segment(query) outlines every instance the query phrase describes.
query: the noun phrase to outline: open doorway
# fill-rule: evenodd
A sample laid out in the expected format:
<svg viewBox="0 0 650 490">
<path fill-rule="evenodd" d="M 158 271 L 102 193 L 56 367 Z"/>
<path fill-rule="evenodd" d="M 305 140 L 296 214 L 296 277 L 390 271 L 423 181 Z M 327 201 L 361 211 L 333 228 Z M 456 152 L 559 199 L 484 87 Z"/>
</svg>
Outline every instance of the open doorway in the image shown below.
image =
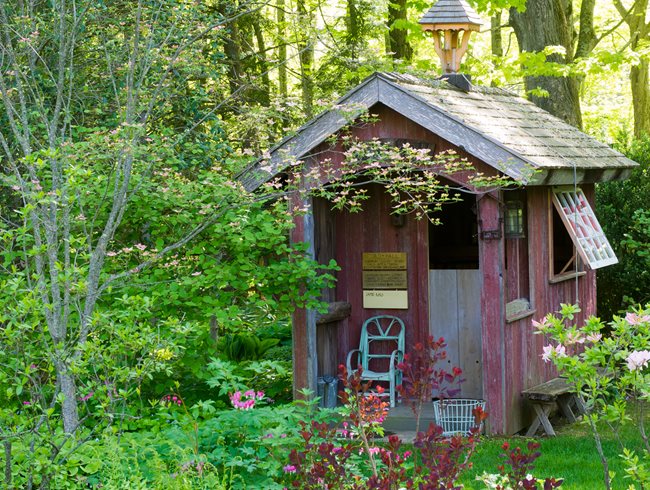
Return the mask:
<svg viewBox="0 0 650 490">
<path fill-rule="evenodd" d="M 478 237 L 478 223 L 476 213 L 476 196 L 468 193 L 462 193 L 458 202 L 444 206 L 440 214 L 441 224 L 429 226 L 429 332 L 435 338 L 444 337 L 447 344 L 447 369 L 457 366 L 462 369 L 465 381 L 461 385 L 461 397 L 482 399 L 481 288 Z"/>
</svg>

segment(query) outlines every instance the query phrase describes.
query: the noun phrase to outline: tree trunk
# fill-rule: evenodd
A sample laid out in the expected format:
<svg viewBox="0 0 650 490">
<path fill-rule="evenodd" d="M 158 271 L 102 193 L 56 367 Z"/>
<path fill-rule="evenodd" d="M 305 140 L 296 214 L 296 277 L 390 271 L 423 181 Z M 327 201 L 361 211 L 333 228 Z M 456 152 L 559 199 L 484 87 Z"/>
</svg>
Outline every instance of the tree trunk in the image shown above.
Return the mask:
<svg viewBox="0 0 650 490">
<path fill-rule="evenodd" d="M 388 8 L 388 19 L 387 23 L 389 30 L 388 39 L 389 37 L 389 50 L 392 56 L 396 60 L 401 60 L 410 61 L 413 54 L 413 50 L 407 39 L 407 30 L 396 26 L 395 23 L 399 21 L 407 21 L 407 9 L 406 0 L 390 0 Z"/>
<path fill-rule="evenodd" d="M 585 57 L 589 56 L 596 45 L 598 41 L 594 26 L 594 16 L 595 0 L 582 0 L 580 12 L 580 27 L 577 45 L 575 53 L 575 58 Z"/>
<path fill-rule="evenodd" d="M 277 0 L 277 15 L 278 55 L 278 88 L 280 99 L 286 99 L 288 94 L 287 79 L 287 52 L 286 23 L 285 0 Z"/>
<path fill-rule="evenodd" d="M 634 119 L 634 136 L 639 138 L 644 134 L 650 135 L 650 83 L 649 74 L 650 62 L 646 59 L 642 58 L 638 65 L 631 66 L 630 79 L 633 103 Z"/>
<path fill-rule="evenodd" d="M 238 19 L 233 19 L 227 27 L 228 31 L 223 47 L 225 56 L 227 60 L 228 70 L 228 80 L 231 94 L 235 93 L 240 87 L 242 83 L 242 78 L 244 74 L 241 58 L 241 46 Z M 233 7 L 222 3 L 220 10 L 221 14 L 227 16 L 231 13 L 229 9 Z"/>
<path fill-rule="evenodd" d="M 4 479 L 6 488 L 11 488 L 12 480 L 12 442 L 7 438 L 4 442 L 5 469 L 5 474 Z"/>
<path fill-rule="evenodd" d="M 503 57 L 503 44 L 501 28 L 501 23 L 502 13 L 499 9 L 491 18 L 491 50 L 493 56 Z"/>
<path fill-rule="evenodd" d="M 261 27 L 258 13 L 253 13 L 251 21 L 252 23 L 258 50 L 257 57 L 257 61 L 263 86 L 260 88 L 259 101 L 263 106 L 268 106 L 270 102 L 271 90 L 268 63 L 266 55 L 266 45 L 262 28 Z"/>
<path fill-rule="evenodd" d="M 314 56 L 313 29 L 313 18 L 312 14 L 308 9 L 304 0 L 297 0 L 298 21 L 302 32 L 299 34 L 301 38 L 298 43 L 301 76 L 301 80 L 303 111 L 306 118 L 310 119 L 313 115 L 314 84 L 313 75 Z"/>
<path fill-rule="evenodd" d="M 62 405 L 62 415 L 64 430 L 65 433 L 74 433 L 79 425 L 78 404 L 76 396 L 77 393 L 74 378 L 70 371 L 69 367 L 65 361 L 58 359 L 55 362 L 56 372 L 60 390 L 64 397 Z"/>
<path fill-rule="evenodd" d="M 357 0 L 348 0 L 347 3 L 346 30 L 346 44 L 347 50 L 346 55 L 353 59 L 357 59 L 359 52 L 359 47 L 362 17 L 357 4 Z"/>
<path fill-rule="evenodd" d="M 572 8 L 570 0 L 528 0 L 525 12 L 518 12 L 515 8 L 510 8 L 510 23 L 513 28 L 522 52 L 540 52 L 547 46 L 559 45 L 565 47 L 566 55 L 553 55 L 548 57 L 549 61 L 560 63 L 570 63 L 573 59 L 573 37 Z M 560 77 L 539 76 L 525 78 L 525 85 L 527 92 L 539 88 L 548 92 L 548 97 L 530 96 L 531 101 L 537 105 L 578 128 L 582 126 L 581 113 L 579 99 L 579 81 L 574 78 Z"/>
<path fill-rule="evenodd" d="M 631 67 L 630 76 L 630 82 L 633 102 L 634 120 L 634 137 L 640 137 L 644 134 L 650 134 L 650 80 L 649 67 L 650 63 L 646 57 L 640 57 L 639 63 Z M 650 0 L 637 0 L 629 12 L 620 0 L 614 0 L 614 4 L 622 19 L 628 26 L 630 34 L 630 49 L 635 52 L 645 42 L 650 42 L 650 23 L 646 22 L 647 13 L 650 6 Z"/>
</svg>

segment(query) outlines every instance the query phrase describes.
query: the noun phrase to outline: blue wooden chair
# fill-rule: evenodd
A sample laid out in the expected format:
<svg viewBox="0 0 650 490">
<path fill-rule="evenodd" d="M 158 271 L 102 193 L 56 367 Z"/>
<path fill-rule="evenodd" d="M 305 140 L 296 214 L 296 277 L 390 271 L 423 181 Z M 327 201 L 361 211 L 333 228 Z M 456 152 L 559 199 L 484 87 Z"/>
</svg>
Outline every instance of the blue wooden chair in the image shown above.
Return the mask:
<svg viewBox="0 0 650 490">
<path fill-rule="evenodd" d="M 359 348 L 349 352 L 347 358 L 347 368 L 349 375 L 361 365 L 362 373 L 361 379 L 367 381 L 385 381 L 389 383 L 388 395 L 390 399 L 390 407 L 394 407 L 396 399 L 396 388 L 401 382 L 402 372 L 396 367 L 403 359 L 405 343 L 405 326 L 402 320 L 393 316 L 383 315 L 370 318 L 363 323 Z M 356 364 L 351 364 L 356 355 Z"/>
</svg>

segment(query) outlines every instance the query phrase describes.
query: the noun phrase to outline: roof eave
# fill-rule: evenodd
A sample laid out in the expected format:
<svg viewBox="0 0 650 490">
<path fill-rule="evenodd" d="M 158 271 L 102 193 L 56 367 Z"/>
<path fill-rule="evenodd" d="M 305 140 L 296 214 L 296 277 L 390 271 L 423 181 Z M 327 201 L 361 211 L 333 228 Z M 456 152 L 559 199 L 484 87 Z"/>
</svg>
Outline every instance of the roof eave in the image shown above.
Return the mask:
<svg viewBox="0 0 650 490">
<path fill-rule="evenodd" d="M 631 164 L 629 167 L 599 168 L 576 168 L 575 171 L 571 168 L 545 169 L 538 171 L 527 185 L 532 186 L 567 185 L 605 182 L 625 180 L 629 178 L 634 167 L 639 165 L 630 160 Z"/>
<path fill-rule="evenodd" d="M 270 160 L 264 163 L 268 171 L 262 169 L 260 164 L 262 159 L 258 160 L 237 175 L 236 179 L 242 182 L 246 190 L 251 191 L 256 189 L 283 171 L 289 164 L 298 159 L 323 142 L 330 136 L 357 118 L 377 102 L 377 74 L 375 73 L 367 78 L 359 85 L 338 100 L 333 109 L 326 110 L 297 130 L 295 134 L 286 137 L 270 150 Z"/>
</svg>

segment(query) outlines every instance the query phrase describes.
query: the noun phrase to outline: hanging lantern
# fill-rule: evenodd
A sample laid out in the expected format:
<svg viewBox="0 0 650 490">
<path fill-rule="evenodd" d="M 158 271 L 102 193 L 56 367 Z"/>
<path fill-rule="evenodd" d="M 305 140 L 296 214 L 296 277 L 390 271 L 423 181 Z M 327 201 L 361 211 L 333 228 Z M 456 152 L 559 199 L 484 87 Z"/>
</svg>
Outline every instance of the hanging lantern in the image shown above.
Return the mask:
<svg viewBox="0 0 650 490">
<path fill-rule="evenodd" d="M 504 230 L 506 238 L 525 238 L 525 209 L 522 200 L 518 199 L 506 201 L 504 215 Z"/>
</svg>

